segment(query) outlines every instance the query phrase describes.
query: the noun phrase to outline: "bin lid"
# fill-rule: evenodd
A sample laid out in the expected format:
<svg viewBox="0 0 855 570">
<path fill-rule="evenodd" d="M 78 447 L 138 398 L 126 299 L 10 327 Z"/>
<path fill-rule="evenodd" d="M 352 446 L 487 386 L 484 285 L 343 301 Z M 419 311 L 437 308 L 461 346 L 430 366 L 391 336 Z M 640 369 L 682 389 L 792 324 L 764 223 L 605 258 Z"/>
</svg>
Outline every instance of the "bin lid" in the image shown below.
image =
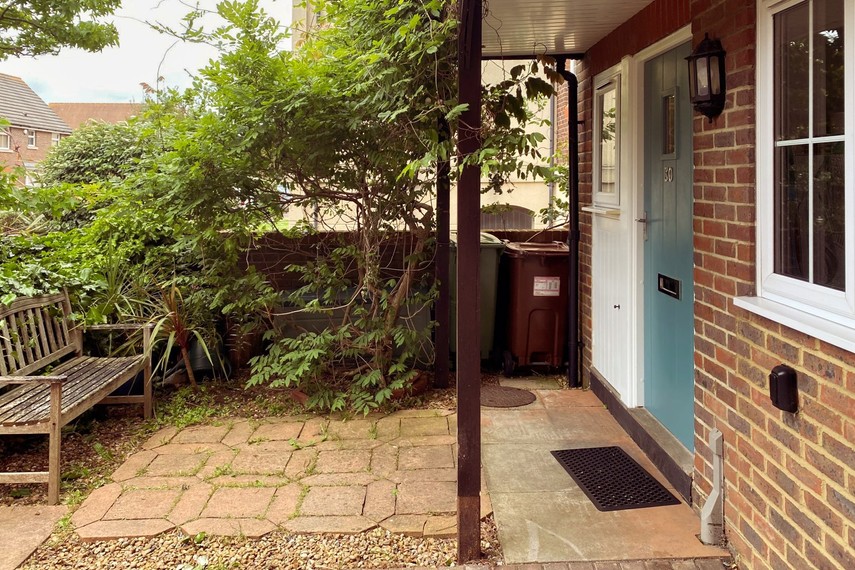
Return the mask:
<svg viewBox="0 0 855 570">
<path fill-rule="evenodd" d="M 481 247 L 496 248 L 502 248 L 506 245 L 502 240 L 491 234 L 486 232 L 480 232 L 480 243 Z M 457 230 L 450 230 L 450 242 L 455 248 L 458 240 L 457 235 Z"/>
<path fill-rule="evenodd" d="M 569 248 L 567 244 L 559 241 L 554 241 L 547 243 L 521 242 L 509 242 L 505 244 L 506 247 L 505 254 L 514 257 L 531 256 L 565 256 L 569 254 Z"/>
</svg>

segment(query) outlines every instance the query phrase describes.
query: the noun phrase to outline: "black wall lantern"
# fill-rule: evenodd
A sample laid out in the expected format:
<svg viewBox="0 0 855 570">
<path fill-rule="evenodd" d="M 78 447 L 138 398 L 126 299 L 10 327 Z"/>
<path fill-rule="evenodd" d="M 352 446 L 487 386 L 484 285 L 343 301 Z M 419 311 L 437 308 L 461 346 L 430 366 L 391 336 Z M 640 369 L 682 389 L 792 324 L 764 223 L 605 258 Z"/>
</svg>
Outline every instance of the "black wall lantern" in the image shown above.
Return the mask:
<svg viewBox="0 0 855 570">
<path fill-rule="evenodd" d="M 725 52 L 719 40 L 715 39 L 710 39 L 707 33 L 704 38 L 688 57 L 690 99 L 694 109 L 708 118 L 710 122 L 723 111 L 726 97 L 726 89 Z"/>
</svg>

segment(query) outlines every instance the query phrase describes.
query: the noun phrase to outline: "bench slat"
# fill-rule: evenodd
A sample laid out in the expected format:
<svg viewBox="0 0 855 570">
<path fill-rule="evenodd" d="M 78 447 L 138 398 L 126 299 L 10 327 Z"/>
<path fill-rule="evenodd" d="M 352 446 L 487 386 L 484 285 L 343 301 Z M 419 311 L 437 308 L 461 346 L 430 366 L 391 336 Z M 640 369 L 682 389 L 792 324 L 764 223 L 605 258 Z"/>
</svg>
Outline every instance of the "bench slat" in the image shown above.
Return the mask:
<svg viewBox="0 0 855 570">
<path fill-rule="evenodd" d="M 102 399 L 117 387 L 142 370 L 144 363 L 142 357 L 121 357 L 119 358 L 90 358 L 88 365 L 70 374 L 68 380 L 63 384 L 62 403 L 63 425 Z M 11 392 L 21 392 L 21 399 L 16 399 L 12 407 L 0 419 L 0 425 L 16 425 L 38 423 L 48 421 L 50 414 L 49 390 L 44 386 L 35 387 L 27 386 L 15 389 Z M 79 413 L 76 409 L 83 407 Z M 38 397 L 32 398 L 32 393 Z"/>
<path fill-rule="evenodd" d="M 46 331 L 46 341 L 48 344 L 50 353 L 55 352 L 59 347 L 56 342 L 54 334 L 53 320 L 49 314 L 46 307 L 41 307 L 40 310 L 42 314 L 44 323 L 46 323 L 45 327 Z"/>
<path fill-rule="evenodd" d="M 33 309 L 27 309 L 27 319 L 29 327 L 29 342 L 32 348 L 36 360 L 43 359 L 44 355 L 40 341 L 40 337 L 37 326 L 37 319 L 38 311 L 34 311 Z"/>
<path fill-rule="evenodd" d="M 65 298 L 64 292 L 34 297 L 25 297 L 17 299 L 7 306 L 0 306 L 0 319 L 15 313 L 29 308 L 33 308 L 56 304 L 61 304 Z"/>
<path fill-rule="evenodd" d="M 11 328 L 8 321 L 7 317 L 0 318 L 0 340 L 3 344 L 3 354 L 5 357 L 5 362 L 7 371 L 6 375 L 16 371 L 18 367 L 12 342 Z"/>
<path fill-rule="evenodd" d="M 73 402 L 78 393 L 86 389 L 85 382 L 101 370 L 110 366 L 110 359 L 106 359 L 90 357 L 84 357 L 87 361 L 76 366 L 72 372 L 62 372 L 68 375 L 68 379 L 64 382 L 62 391 L 63 407 Z M 46 418 L 50 406 L 47 394 L 50 391 L 48 387 L 26 389 L 26 386 L 15 389 L 22 392 L 38 392 L 38 396 L 32 404 L 25 405 L 22 401 L 17 402 L 9 412 L 12 417 L 4 416 L 0 419 L 0 423 L 17 422 L 28 423 L 31 417 L 41 417 Z M 69 362 L 77 362 L 76 358 Z"/>
<path fill-rule="evenodd" d="M 24 351 L 24 359 L 27 364 L 29 364 L 37 360 L 32 349 L 31 338 L 32 336 L 30 332 L 29 324 L 27 321 L 27 312 L 18 313 L 18 326 L 19 332 L 22 342 L 22 347 Z"/>
<path fill-rule="evenodd" d="M 13 413 L 15 408 L 27 408 L 32 405 L 27 402 L 32 401 L 37 401 L 42 398 L 46 397 L 49 392 L 49 388 L 42 384 L 43 393 L 38 390 L 39 386 L 31 386 L 29 390 L 22 389 L 23 387 L 16 388 L 0 396 L 0 422 L 4 421 Z M 81 372 L 94 358 L 92 357 L 82 357 L 68 361 L 56 369 L 56 374 L 64 374 L 70 377 Z"/>
</svg>

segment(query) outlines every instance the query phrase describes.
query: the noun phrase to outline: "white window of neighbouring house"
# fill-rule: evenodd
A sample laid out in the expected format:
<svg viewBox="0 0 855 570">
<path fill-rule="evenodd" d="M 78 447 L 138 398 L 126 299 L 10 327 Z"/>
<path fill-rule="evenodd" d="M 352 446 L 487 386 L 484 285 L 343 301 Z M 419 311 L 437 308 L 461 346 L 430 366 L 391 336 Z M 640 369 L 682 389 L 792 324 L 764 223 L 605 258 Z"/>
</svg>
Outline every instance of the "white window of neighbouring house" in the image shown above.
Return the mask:
<svg viewBox="0 0 855 570">
<path fill-rule="evenodd" d="M 60 133 L 54 132 L 53 134 L 52 132 L 51 142 L 51 146 L 55 146 L 59 144 L 61 137 Z"/>
<path fill-rule="evenodd" d="M 855 43 L 845 35 L 855 21 L 855 3 L 848 0 L 814 0 L 784 1 L 760 0 L 758 10 L 757 85 L 757 114 L 758 296 L 814 318 L 818 317 L 845 327 L 855 328 L 855 152 L 852 136 L 855 131 Z"/>
<path fill-rule="evenodd" d="M 596 205 L 619 205 L 620 201 L 619 171 L 620 141 L 620 74 L 601 79 L 596 85 L 594 103 L 594 164 L 593 175 L 594 193 L 593 200 Z"/>
<path fill-rule="evenodd" d="M 25 131 L 27 138 L 28 148 L 37 148 L 36 145 L 37 142 L 36 137 L 36 131 L 33 129 L 28 129 Z"/>
<path fill-rule="evenodd" d="M 0 150 L 11 150 L 11 137 L 8 131 L 4 130 L 0 130 Z"/>
</svg>

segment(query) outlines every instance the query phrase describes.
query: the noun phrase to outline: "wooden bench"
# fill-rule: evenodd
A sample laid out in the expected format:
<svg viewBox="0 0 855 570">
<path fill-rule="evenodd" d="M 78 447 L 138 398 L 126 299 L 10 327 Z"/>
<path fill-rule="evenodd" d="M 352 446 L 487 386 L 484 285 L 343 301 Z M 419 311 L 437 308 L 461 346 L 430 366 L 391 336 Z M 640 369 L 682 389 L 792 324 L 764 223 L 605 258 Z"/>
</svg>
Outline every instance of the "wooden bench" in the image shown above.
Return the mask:
<svg viewBox="0 0 855 570">
<path fill-rule="evenodd" d="M 143 327 L 143 355 L 122 357 L 84 357 L 82 349 L 82 331 L 69 320 L 71 309 L 66 293 L 20 299 L 7 306 L 0 306 L 0 386 L 15 386 L 0 395 L 0 434 L 49 434 L 49 468 L 47 472 L 0 472 L 0 483 L 48 483 L 48 503 L 58 504 L 60 487 L 60 448 L 61 428 L 98 403 L 142 403 L 146 419 L 152 415 L 150 327 Z M 117 388 L 140 373 L 144 372 L 144 394 L 136 396 L 107 397 Z M 106 330 L 139 329 L 140 325 L 99 325 L 88 328 Z M 32 375 L 45 371 L 47 375 Z"/>
</svg>

